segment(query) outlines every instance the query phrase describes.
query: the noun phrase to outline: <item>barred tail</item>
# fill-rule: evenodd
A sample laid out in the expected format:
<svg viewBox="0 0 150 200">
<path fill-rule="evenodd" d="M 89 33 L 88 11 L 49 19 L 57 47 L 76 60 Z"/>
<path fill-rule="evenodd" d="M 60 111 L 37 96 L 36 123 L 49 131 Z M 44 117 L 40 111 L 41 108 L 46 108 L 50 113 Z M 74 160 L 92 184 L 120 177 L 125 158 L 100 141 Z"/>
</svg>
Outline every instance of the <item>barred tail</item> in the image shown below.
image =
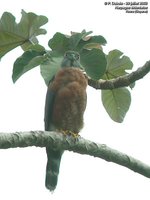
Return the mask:
<svg viewBox="0 0 150 200">
<path fill-rule="evenodd" d="M 50 190 L 50 191 L 54 191 L 57 185 L 58 177 L 59 173 L 59 169 L 62 155 L 64 151 L 60 150 L 52 150 L 52 149 L 48 147 L 46 148 L 47 156 L 47 160 L 48 158 L 46 169 L 46 175 L 45 184 L 46 188 Z"/>
</svg>

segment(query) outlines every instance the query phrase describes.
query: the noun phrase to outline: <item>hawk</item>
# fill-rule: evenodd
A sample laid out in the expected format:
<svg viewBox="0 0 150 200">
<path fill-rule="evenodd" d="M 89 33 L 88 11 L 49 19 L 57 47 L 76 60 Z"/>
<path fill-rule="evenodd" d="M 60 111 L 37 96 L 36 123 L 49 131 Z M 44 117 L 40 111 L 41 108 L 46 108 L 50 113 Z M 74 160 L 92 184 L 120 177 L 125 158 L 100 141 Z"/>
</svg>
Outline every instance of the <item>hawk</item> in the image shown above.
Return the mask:
<svg viewBox="0 0 150 200">
<path fill-rule="evenodd" d="M 57 131 L 64 132 L 68 134 L 71 133 L 78 134 L 83 126 L 83 117 L 86 106 L 87 96 L 86 94 L 87 80 L 81 69 L 80 60 L 80 56 L 78 52 L 72 51 L 67 51 L 64 56 L 63 60 L 61 64 L 61 69 L 57 73 L 53 79 L 49 84 L 46 96 L 45 109 L 45 115 L 44 119 L 45 123 L 45 131 Z M 60 164 L 62 155 L 64 151 L 63 150 L 53 149 L 49 146 L 46 149 L 47 156 L 46 177 L 45 183 L 47 190 L 54 191 L 57 185 Z"/>
</svg>

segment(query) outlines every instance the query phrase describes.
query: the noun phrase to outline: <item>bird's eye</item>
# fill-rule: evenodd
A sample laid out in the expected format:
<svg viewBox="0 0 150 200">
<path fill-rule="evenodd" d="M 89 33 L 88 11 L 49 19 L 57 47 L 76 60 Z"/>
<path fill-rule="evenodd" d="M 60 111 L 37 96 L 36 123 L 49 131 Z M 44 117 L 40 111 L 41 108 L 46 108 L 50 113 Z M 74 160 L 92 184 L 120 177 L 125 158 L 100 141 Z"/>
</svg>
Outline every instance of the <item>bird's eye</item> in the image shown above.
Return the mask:
<svg viewBox="0 0 150 200">
<path fill-rule="evenodd" d="M 68 57 L 68 53 L 65 53 L 65 57 Z"/>
<path fill-rule="evenodd" d="M 79 54 L 75 54 L 77 55 L 75 56 L 78 61 L 80 57 Z"/>
</svg>

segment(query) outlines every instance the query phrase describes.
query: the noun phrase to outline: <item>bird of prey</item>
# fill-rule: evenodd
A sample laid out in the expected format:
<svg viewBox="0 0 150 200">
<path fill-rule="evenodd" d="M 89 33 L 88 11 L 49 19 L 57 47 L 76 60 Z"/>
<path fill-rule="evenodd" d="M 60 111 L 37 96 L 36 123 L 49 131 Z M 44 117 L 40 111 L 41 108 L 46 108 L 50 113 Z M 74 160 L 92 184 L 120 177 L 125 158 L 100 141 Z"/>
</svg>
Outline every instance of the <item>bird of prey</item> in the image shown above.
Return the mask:
<svg viewBox="0 0 150 200">
<path fill-rule="evenodd" d="M 80 60 L 80 56 L 78 52 L 72 51 L 67 51 L 64 56 L 60 69 L 57 73 L 53 79 L 49 84 L 46 96 L 45 109 L 45 115 L 44 119 L 45 123 L 45 131 L 61 131 L 68 134 L 72 133 L 77 134 L 79 133 L 83 126 L 83 117 L 86 106 L 87 96 L 86 94 L 87 80 L 81 69 Z M 57 185 L 60 164 L 63 151 L 58 149 L 52 149 L 49 145 L 46 149 L 47 157 L 46 176 L 45 185 L 50 191 L 54 191 Z"/>
</svg>

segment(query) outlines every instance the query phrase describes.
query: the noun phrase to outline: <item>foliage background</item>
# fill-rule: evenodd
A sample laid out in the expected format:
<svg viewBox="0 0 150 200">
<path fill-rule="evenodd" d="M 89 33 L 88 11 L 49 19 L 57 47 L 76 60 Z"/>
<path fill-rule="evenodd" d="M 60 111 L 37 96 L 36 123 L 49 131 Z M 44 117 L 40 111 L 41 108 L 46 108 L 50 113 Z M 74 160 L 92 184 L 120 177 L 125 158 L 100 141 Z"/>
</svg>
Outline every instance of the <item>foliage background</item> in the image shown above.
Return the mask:
<svg viewBox="0 0 150 200">
<path fill-rule="evenodd" d="M 46 159 L 45 149 L 35 148 L 26 148 L 24 149 L 18 149 L 0 150 L 0 157 L 1 162 L 0 169 L 0 179 L 1 196 L 4 199 L 35 199 L 52 199 L 56 200 L 61 198 L 68 199 L 86 198 L 87 199 L 124 199 L 143 199 L 148 200 L 150 196 L 149 192 L 150 182 L 149 180 L 124 168 L 102 160 L 67 152 L 65 153 L 62 161 L 58 187 L 52 196 L 44 187 Z M 92 2 L 63 0 L 50 1 L 46 0 L 36 2 L 32 0 L 13 1 L 5 0 L 1 6 L 0 11 L 0 15 L 6 11 L 12 12 L 19 22 L 21 9 L 23 9 L 27 12 L 31 11 L 37 14 L 46 15 L 49 19 L 49 23 L 44 26 L 48 31 L 47 35 L 39 37 L 41 43 L 47 47 L 47 41 L 53 36 L 55 32 L 69 33 L 71 31 L 82 31 L 84 28 L 88 31 L 92 30 L 95 34 L 102 34 L 106 39 L 108 44 L 104 48 L 105 52 L 115 49 L 119 49 L 133 61 L 135 69 L 143 65 L 149 58 L 150 29 L 148 28 L 149 20 L 149 15 L 143 14 L 125 14 L 125 12 L 116 10 L 111 6 L 104 6 L 104 1 L 93 0 Z M 136 87 L 132 90 L 132 104 L 123 124 L 119 124 L 112 121 L 108 116 L 101 104 L 100 92 L 90 88 L 88 90 L 88 101 L 87 110 L 85 116 L 85 127 L 80 134 L 84 137 L 100 143 L 105 143 L 110 146 L 119 150 L 127 153 L 149 164 L 150 160 L 149 154 L 150 150 L 149 140 L 149 104 L 150 100 L 149 89 L 149 74 L 144 79 L 136 83 Z M 41 78 L 38 67 L 34 69 L 19 79 L 15 85 L 11 81 L 12 65 L 15 60 L 20 54 L 21 50 L 18 48 L 1 59 L 0 76 L 1 83 L 0 86 L 1 95 L 0 102 L 0 122 L 0 131 L 10 132 L 24 130 L 43 130 L 43 112 L 46 89 L 44 81 Z"/>
</svg>

